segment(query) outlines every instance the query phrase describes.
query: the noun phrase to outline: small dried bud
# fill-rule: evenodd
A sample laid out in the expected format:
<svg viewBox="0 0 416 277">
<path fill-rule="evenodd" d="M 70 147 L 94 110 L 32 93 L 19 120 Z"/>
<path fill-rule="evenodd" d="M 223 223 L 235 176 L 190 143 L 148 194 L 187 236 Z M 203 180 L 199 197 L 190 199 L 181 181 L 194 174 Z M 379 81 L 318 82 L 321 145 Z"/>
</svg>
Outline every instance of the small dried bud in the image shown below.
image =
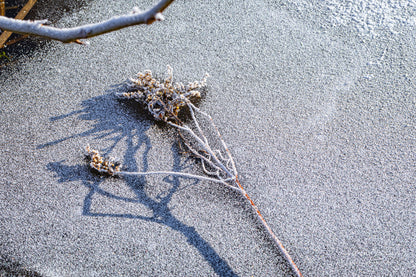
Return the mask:
<svg viewBox="0 0 416 277">
<path fill-rule="evenodd" d="M 158 13 L 155 15 L 155 19 L 158 21 L 163 21 L 164 19 L 164 17 L 162 13 Z"/>
<path fill-rule="evenodd" d="M 91 168 L 101 174 L 104 174 L 112 176 L 116 175 L 120 171 L 121 167 L 121 163 L 110 157 L 108 158 L 100 156 L 102 155 L 96 150 L 92 149 L 88 146 L 86 147 L 87 155 L 90 161 L 89 164 Z"/>
</svg>

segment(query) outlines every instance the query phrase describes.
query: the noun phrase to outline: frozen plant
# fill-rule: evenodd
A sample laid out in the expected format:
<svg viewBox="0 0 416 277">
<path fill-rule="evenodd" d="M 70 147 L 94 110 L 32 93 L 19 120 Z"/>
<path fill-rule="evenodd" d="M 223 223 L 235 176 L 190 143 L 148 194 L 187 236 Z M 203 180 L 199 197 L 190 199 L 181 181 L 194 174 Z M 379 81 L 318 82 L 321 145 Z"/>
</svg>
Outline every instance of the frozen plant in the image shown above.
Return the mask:
<svg viewBox="0 0 416 277">
<path fill-rule="evenodd" d="M 114 158 L 110 157 L 109 158 L 101 156 L 101 154 L 96 150 L 92 149 L 88 146 L 87 145 L 86 149 L 89 159 L 89 164 L 91 168 L 92 168 L 101 174 L 106 174 L 112 176 L 119 173 L 121 168 L 121 164 L 120 162 L 115 160 Z"/>
<path fill-rule="evenodd" d="M 236 166 L 233 158 L 217 127 L 214 123 L 210 115 L 204 112 L 194 105 L 192 101 L 198 99 L 201 95 L 199 90 L 206 85 L 207 74 L 200 82 L 195 82 L 185 85 L 181 83 L 173 83 L 173 77 L 172 68 L 168 66 L 168 77 L 162 82 L 155 79 L 150 70 L 137 74 L 137 78 L 131 80 L 129 92 L 116 93 L 119 98 L 135 100 L 142 104 L 147 111 L 153 116 L 155 120 L 162 121 L 175 128 L 178 132 L 181 143 L 185 151 L 200 161 L 202 169 L 205 175 L 197 175 L 186 173 L 168 171 L 136 172 L 121 171 L 121 164 L 111 159 L 104 159 L 98 152 L 87 147 L 87 152 L 90 159 L 90 167 L 94 170 L 104 174 L 113 176 L 134 175 L 141 176 L 159 174 L 178 176 L 210 181 L 219 183 L 242 194 L 249 203 L 272 239 L 290 265 L 296 276 L 302 276 L 301 272 L 281 242 L 274 233 L 256 206 L 239 181 Z M 179 118 L 179 112 L 184 108 L 189 110 L 191 121 L 187 123 Z M 216 141 L 209 141 L 206 130 L 212 130 Z M 209 125 L 204 128 L 201 123 L 203 119 Z"/>
<path fill-rule="evenodd" d="M 192 99 L 200 98 L 201 94 L 197 89 L 199 89 L 205 86 L 208 75 L 207 73 L 201 82 L 196 81 L 185 85 L 181 83 L 173 83 L 173 73 L 172 68 L 168 65 L 168 77 L 162 82 L 155 79 L 152 75 L 151 71 L 147 70 L 142 73 L 138 73 L 136 79 L 131 79 L 130 88 L 130 92 L 118 93 L 117 96 L 126 99 L 133 99 L 143 104 L 148 111 L 153 115 L 156 120 L 161 120 L 167 122 L 172 122 L 178 124 L 181 122 L 178 116 L 180 109 L 190 103 Z"/>
</svg>

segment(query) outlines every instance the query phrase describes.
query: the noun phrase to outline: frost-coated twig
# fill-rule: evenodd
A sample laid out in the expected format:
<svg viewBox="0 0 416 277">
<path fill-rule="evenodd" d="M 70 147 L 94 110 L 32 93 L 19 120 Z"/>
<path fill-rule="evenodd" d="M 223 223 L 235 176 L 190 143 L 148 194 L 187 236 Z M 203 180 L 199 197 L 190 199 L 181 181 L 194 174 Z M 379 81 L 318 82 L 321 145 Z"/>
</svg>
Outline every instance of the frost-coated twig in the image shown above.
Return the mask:
<svg viewBox="0 0 416 277">
<path fill-rule="evenodd" d="M 134 172 L 120 171 L 113 175 L 120 176 L 137 176 L 158 175 L 167 175 L 180 177 L 191 178 L 195 179 L 208 181 L 222 184 L 234 190 L 240 191 L 237 187 L 232 186 L 227 183 L 228 182 L 233 180 L 233 178 L 223 179 L 225 180 L 215 178 L 205 177 L 207 176 L 198 175 L 187 173 L 171 171 L 156 171 L 138 172 Z"/>
<path fill-rule="evenodd" d="M 178 129 L 186 132 L 194 138 L 200 145 L 210 156 L 214 160 L 216 165 L 220 167 L 228 176 L 232 177 L 233 175 L 229 170 L 218 158 L 214 152 L 209 145 L 209 144 L 204 143 L 203 139 L 202 139 L 197 135 L 195 133 L 189 126 L 185 125 L 182 126 L 171 122 L 166 122 L 170 125 Z"/>
<path fill-rule="evenodd" d="M 197 89 L 205 85 L 206 77 L 199 83 L 197 82 L 191 83 L 186 86 L 180 83 L 172 85 L 172 69 L 168 67 L 169 76 L 162 82 L 158 81 L 152 77 L 151 71 L 147 71 L 138 74 L 138 79 L 133 79 L 131 87 L 132 91 L 117 94 L 120 98 L 129 99 L 133 99 L 143 104 L 149 113 L 153 115 L 155 120 L 163 121 L 176 129 L 183 144 L 194 157 L 200 160 L 203 172 L 211 177 L 186 173 L 166 171 L 144 172 L 128 172 L 120 171 L 120 165 L 110 159 L 102 158 L 97 151 L 86 148 L 91 158 L 90 166 L 101 173 L 105 173 L 111 175 L 133 175 L 144 176 L 148 175 L 161 174 L 192 178 L 219 183 L 242 194 L 253 208 L 262 224 L 292 269 L 296 276 L 301 277 L 302 275 L 299 269 L 282 243 L 277 237 L 260 212 L 260 211 L 239 181 L 237 169 L 232 155 L 221 135 L 211 116 L 198 108 L 191 102 L 192 98 L 201 96 Z M 220 143 L 219 149 L 213 149 L 207 136 L 201 125 L 198 121 L 199 116 L 204 117 L 210 122 L 211 127 L 215 130 L 214 137 L 210 140 L 216 140 Z M 187 107 L 190 111 L 192 120 L 191 124 L 185 124 L 179 117 L 179 112 L 182 107 Z"/>
<path fill-rule="evenodd" d="M 235 182 L 243 195 L 250 203 L 252 207 L 255 211 L 263 226 L 264 226 L 274 242 L 275 242 L 277 246 L 282 253 L 296 275 L 296 276 L 301 277 L 303 276 L 301 272 L 294 261 L 293 260 L 288 252 L 285 248 L 282 243 L 277 237 L 262 215 L 260 211 L 251 198 L 246 192 L 245 190 L 240 183 L 237 176 L 236 177 Z"/>
<path fill-rule="evenodd" d="M 252 207 L 255 211 L 263 226 L 264 226 L 274 242 L 275 242 L 277 246 L 282 253 L 296 275 L 300 277 L 302 274 L 288 252 L 285 248 L 282 243 L 277 237 L 273 231 L 264 218 L 260 211 L 251 198 L 247 193 L 239 181 L 238 174 L 236 169 L 234 160 L 228 148 L 212 118 L 210 115 L 202 111 L 189 102 L 188 105 L 191 111 L 192 117 L 196 121 L 193 110 L 197 111 L 208 118 L 215 129 L 217 134 L 217 138 L 221 141 L 223 147 L 227 154 L 231 163 L 233 171 L 235 174 L 233 179 L 234 183 L 238 186 L 238 191 L 248 200 Z M 194 138 L 198 139 L 193 132 Z M 227 171 L 228 175 L 232 175 Z M 199 125 L 197 125 L 197 126 L 199 130 Z"/>
<path fill-rule="evenodd" d="M 203 171 L 208 175 L 214 175 L 218 177 L 219 179 L 219 173 L 221 169 L 210 160 L 209 157 L 206 157 L 198 152 L 190 146 L 190 145 L 186 140 L 182 133 L 179 130 L 178 132 L 179 135 L 182 139 L 182 143 L 185 144 L 185 145 L 192 154 L 194 156 L 198 159 L 200 159 Z M 207 163 L 214 171 L 209 171 L 206 167 L 205 163 Z"/>
<path fill-rule="evenodd" d="M 164 19 L 162 13 L 174 0 L 162 0 L 148 10 L 143 13 L 136 9 L 130 14 L 116 16 L 100 23 L 90 24 L 72 28 L 59 28 L 48 26 L 46 26 L 47 20 L 37 21 L 18 20 L 2 16 L 0 16 L 0 29 L 21 34 L 38 36 L 67 43 L 70 42 L 81 42 L 78 40 L 96 36 L 121 29 L 127 27 L 142 24 L 151 24 L 155 21 L 160 21 Z"/>
<path fill-rule="evenodd" d="M 228 147 L 222 137 L 217 126 L 215 124 L 211 116 L 208 114 L 202 111 L 190 102 L 188 102 L 188 107 L 192 110 L 196 111 L 208 118 L 211 124 L 214 128 L 216 132 L 216 134 L 228 156 L 231 163 L 234 174 L 236 176 L 238 175 L 237 172 L 234 160 L 232 157 L 231 152 L 230 152 Z"/>
</svg>

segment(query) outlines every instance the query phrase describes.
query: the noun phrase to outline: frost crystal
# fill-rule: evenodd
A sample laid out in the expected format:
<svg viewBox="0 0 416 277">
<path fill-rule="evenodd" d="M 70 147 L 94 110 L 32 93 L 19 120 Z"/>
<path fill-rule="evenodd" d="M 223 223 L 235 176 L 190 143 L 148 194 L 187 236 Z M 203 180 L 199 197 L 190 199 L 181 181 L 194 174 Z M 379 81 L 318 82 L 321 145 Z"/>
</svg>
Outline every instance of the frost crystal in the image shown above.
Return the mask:
<svg viewBox="0 0 416 277">
<path fill-rule="evenodd" d="M 119 172 L 120 172 L 121 167 L 121 163 L 110 157 L 110 158 L 103 157 L 97 150 L 91 149 L 88 145 L 86 148 L 88 158 L 89 158 L 90 162 L 89 164 L 91 168 L 99 173 L 103 174 L 107 174 L 113 176 Z"/>
<path fill-rule="evenodd" d="M 168 65 L 168 76 L 162 83 L 154 78 L 150 70 L 138 73 L 136 79 L 131 79 L 131 91 L 116 94 L 119 98 L 128 99 L 133 99 L 143 104 L 146 109 L 153 115 L 156 120 L 168 121 L 177 123 L 181 121 L 178 118 L 178 114 L 182 107 L 186 106 L 191 99 L 200 98 L 201 95 L 199 89 L 206 85 L 207 73 L 201 82 L 196 81 L 185 85 L 181 83 L 173 83 L 173 73 L 172 68 Z"/>
</svg>

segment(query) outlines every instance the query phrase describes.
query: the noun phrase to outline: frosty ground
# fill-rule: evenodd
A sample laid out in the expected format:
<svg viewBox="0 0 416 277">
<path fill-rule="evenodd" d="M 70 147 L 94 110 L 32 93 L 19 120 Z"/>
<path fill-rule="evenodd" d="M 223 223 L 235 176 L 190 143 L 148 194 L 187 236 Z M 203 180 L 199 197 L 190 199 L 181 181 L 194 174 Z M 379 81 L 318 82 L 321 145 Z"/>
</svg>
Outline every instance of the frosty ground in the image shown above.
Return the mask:
<svg viewBox="0 0 416 277">
<path fill-rule="evenodd" d="M 416 134 L 415 63 L 414 9 L 394 1 L 350 1 L 348 5 L 336 2 L 276 1 L 177 1 L 165 11 L 166 21 L 147 26 L 134 27 L 91 39 L 89 46 L 47 42 L 19 57 L 18 61 L 0 69 L 1 102 L 0 179 L 0 238 L 2 270 L 14 267 L 21 271 L 35 272 L 42 276 L 155 276 L 167 274 L 177 276 L 278 276 L 290 274 L 288 266 L 260 226 L 250 208 L 239 195 L 211 183 L 172 177 L 109 179 L 91 174 L 85 163 L 83 149 L 88 144 L 122 160 L 128 170 L 170 170 L 198 173 L 198 166 L 178 154 L 174 132 L 165 126 L 156 125 L 143 112 L 114 98 L 114 93 L 122 89 L 127 79 L 146 68 L 163 77 L 169 64 L 174 70 L 174 78 L 183 82 L 198 80 L 207 72 L 211 75 L 201 109 L 211 114 L 235 158 L 242 182 L 305 276 L 410 276 L 416 274 L 415 231 L 416 189 L 415 156 Z M 138 2 L 125 0 L 109 5 L 102 0 L 87 3 L 56 21 L 56 26 L 74 26 L 129 12 Z M 142 1 L 139 8 L 150 7 L 152 1 Z M 379 10 L 378 4 L 388 7 Z"/>
</svg>

